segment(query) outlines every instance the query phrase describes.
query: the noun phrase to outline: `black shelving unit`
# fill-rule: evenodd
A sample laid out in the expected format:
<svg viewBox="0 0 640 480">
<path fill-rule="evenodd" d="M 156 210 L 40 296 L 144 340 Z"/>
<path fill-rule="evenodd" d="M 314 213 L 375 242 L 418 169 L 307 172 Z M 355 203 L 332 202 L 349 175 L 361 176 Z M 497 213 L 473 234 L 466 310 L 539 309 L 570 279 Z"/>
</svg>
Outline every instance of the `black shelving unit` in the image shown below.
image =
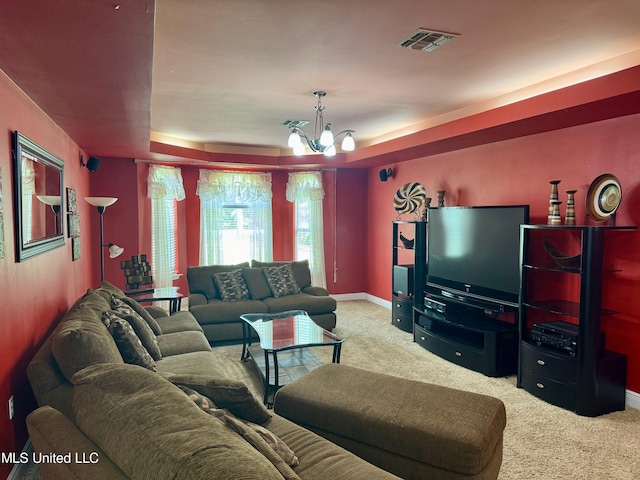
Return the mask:
<svg viewBox="0 0 640 480">
<path fill-rule="evenodd" d="M 408 332 L 413 332 L 413 306 L 421 303 L 423 298 L 423 287 L 426 281 L 426 242 L 427 222 L 394 221 L 392 225 L 392 324 L 401 329 Z M 412 258 L 410 262 L 399 263 L 400 251 L 409 251 Z M 405 246 L 400 237 L 401 232 L 406 239 L 413 240 L 413 245 Z"/>
<path fill-rule="evenodd" d="M 601 317 L 618 313 L 602 307 L 602 287 L 605 276 L 614 274 L 615 270 L 605 267 L 605 237 L 616 232 L 632 231 L 637 227 L 524 225 L 521 228 L 521 267 L 520 312 L 518 327 L 520 347 L 517 386 L 550 403 L 586 416 L 596 416 L 625 408 L 626 356 L 605 349 L 605 335 L 601 328 Z M 573 262 L 556 262 L 544 248 L 545 240 L 559 245 L 575 257 Z M 561 325 L 558 332 L 552 325 Z"/>
</svg>

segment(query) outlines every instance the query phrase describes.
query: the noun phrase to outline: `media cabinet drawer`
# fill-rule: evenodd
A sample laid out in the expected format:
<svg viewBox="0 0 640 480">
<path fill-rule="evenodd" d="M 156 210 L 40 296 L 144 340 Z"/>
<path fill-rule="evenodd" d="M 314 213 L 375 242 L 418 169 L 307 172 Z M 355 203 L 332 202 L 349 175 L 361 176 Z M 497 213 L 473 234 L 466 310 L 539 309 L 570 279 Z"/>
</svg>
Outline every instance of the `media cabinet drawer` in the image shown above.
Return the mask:
<svg viewBox="0 0 640 480">
<path fill-rule="evenodd" d="M 560 353 L 556 354 L 547 351 L 532 345 L 526 342 L 522 342 L 521 345 L 522 364 L 523 368 L 528 370 L 535 374 L 543 376 L 562 383 L 575 383 L 577 375 L 577 366 L 575 358 Z"/>
<path fill-rule="evenodd" d="M 521 374 L 521 387 L 536 397 L 553 404 L 572 411 L 576 411 L 577 393 L 577 389 L 575 384 L 559 382 L 544 376 L 536 374 L 526 369 L 522 369 Z"/>
<path fill-rule="evenodd" d="M 392 310 L 394 316 L 399 315 L 403 315 L 412 316 L 413 312 L 413 299 L 409 298 L 401 298 L 395 295 L 394 295 L 392 299 Z"/>
<path fill-rule="evenodd" d="M 404 331 L 411 332 L 413 331 L 413 319 L 412 315 L 397 315 L 394 310 L 392 318 L 392 323 L 397 327 Z"/>
<path fill-rule="evenodd" d="M 414 331 L 414 341 L 424 348 L 434 353 L 437 353 L 440 340 L 428 331 L 416 324 Z"/>
<path fill-rule="evenodd" d="M 478 370 L 479 366 L 484 365 L 485 359 L 484 352 L 472 347 L 453 342 L 445 339 L 440 339 L 439 354 L 441 357 L 452 362 L 470 369 Z"/>
</svg>

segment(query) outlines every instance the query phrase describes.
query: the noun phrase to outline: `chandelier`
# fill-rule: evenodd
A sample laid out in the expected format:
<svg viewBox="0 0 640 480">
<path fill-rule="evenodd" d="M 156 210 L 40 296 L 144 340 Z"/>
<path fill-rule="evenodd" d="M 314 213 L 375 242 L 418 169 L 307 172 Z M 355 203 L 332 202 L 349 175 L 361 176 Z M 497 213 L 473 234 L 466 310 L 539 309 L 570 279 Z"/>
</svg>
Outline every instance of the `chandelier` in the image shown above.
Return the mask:
<svg viewBox="0 0 640 480">
<path fill-rule="evenodd" d="M 301 124 L 306 124 L 307 122 L 286 121 L 285 124 L 292 130 L 288 140 L 288 146 L 292 148 L 295 156 L 305 155 L 305 147 L 303 139 L 312 151 L 322 153 L 326 156 L 331 157 L 336 154 L 336 150 L 335 143 L 340 135 L 344 135 L 341 146 L 342 151 L 353 151 L 355 148 L 355 144 L 352 134 L 355 130 L 343 130 L 334 136 L 332 132 L 330 123 L 324 124 L 323 113 L 325 108 L 322 104 L 322 99 L 327 93 L 323 91 L 317 91 L 312 94 L 317 98 L 316 115 L 314 133 L 314 138 L 310 138 L 308 134 L 301 128 Z"/>
</svg>

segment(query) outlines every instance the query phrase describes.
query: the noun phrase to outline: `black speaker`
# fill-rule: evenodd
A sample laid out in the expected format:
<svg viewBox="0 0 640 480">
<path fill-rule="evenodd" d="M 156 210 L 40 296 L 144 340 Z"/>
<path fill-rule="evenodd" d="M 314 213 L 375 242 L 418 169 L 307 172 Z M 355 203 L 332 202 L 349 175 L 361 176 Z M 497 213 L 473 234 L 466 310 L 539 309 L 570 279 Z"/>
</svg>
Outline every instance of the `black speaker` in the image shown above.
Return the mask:
<svg viewBox="0 0 640 480">
<path fill-rule="evenodd" d="M 380 170 L 379 174 L 381 182 L 386 182 L 392 175 L 392 168 L 387 168 L 389 169 L 384 169 Z"/>
<path fill-rule="evenodd" d="M 406 296 L 414 296 L 414 265 L 394 265 L 393 270 L 393 291 L 394 293 Z"/>
<path fill-rule="evenodd" d="M 81 166 L 87 167 L 87 169 L 91 172 L 96 172 L 98 169 L 100 165 L 101 160 L 99 158 L 91 156 L 85 165 L 83 156 L 81 156 Z"/>
</svg>

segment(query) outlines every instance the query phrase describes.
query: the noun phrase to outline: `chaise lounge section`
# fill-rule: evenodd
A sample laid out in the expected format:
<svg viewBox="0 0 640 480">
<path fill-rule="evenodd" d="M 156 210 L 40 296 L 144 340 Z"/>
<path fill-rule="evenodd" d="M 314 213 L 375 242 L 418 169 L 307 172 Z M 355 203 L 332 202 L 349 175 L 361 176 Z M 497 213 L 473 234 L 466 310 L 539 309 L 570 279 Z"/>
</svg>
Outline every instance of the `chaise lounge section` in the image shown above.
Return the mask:
<svg viewBox="0 0 640 480">
<path fill-rule="evenodd" d="M 323 328 L 330 331 L 336 326 L 336 301 L 324 288 L 311 285 L 311 276 L 308 261 L 276 262 L 261 262 L 253 260 L 250 266 L 249 262 L 232 265 L 218 265 L 189 267 L 186 272 L 189 287 L 188 308 L 202 328 L 208 340 L 213 344 L 242 340 L 242 329 L 240 315 L 248 313 L 278 313 L 291 310 L 305 310 L 315 322 Z"/>
</svg>

